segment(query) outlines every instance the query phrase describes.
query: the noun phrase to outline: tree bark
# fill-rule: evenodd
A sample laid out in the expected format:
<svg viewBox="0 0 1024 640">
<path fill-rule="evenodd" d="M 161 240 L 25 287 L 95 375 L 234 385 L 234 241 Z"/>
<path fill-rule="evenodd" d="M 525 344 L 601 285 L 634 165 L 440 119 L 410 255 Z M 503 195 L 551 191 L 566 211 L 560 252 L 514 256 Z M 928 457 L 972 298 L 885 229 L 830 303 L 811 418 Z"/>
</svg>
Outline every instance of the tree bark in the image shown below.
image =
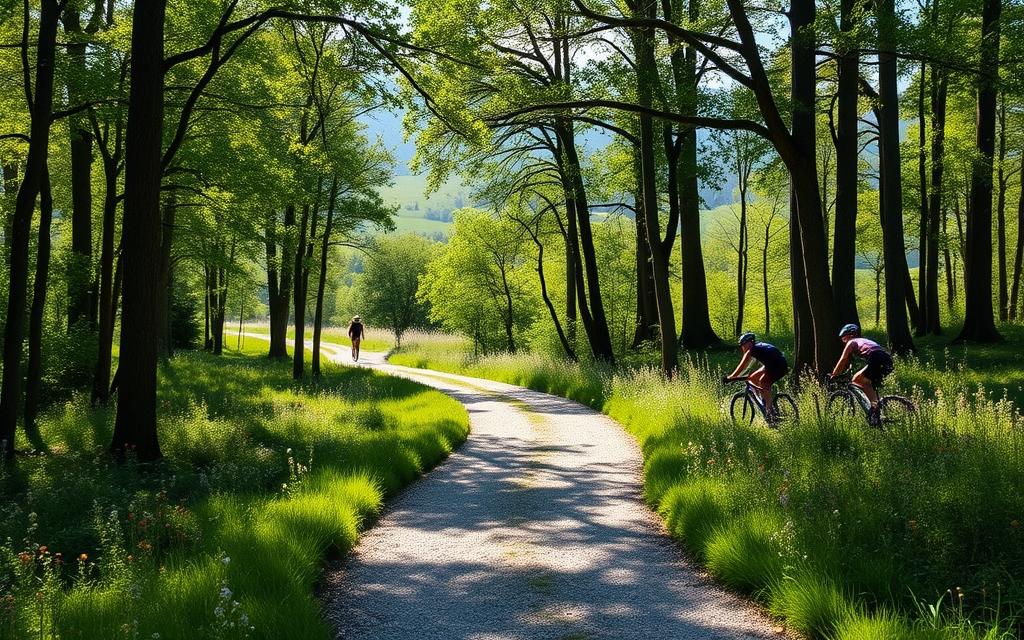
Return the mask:
<svg viewBox="0 0 1024 640">
<path fill-rule="evenodd" d="M 804 360 L 809 353 L 799 348 L 795 372 L 799 373 L 808 366 L 820 372 L 830 368 L 838 356 L 837 319 L 832 288 L 829 280 L 827 250 L 817 173 L 816 150 L 816 118 L 813 106 L 816 98 L 816 73 L 815 44 L 813 28 L 816 12 L 814 0 L 793 0 L 790 17 L 792 28 L 792 61 L 791 70 L 793 103 L 792 124 L 792 149 L 787 149 L 789 171 L 796 202 L 797 235 L 791 242 L 799 245 L 799 257 L 803 264 L 793 275 L 803 282 L 794 283 L 794 292 L 804 295 L 806 302 L 800 301 L 794 305 L 798 314 L 807 309 L 805 314 L 797 328 L 812 340 L 813 361 Z M 738 0 L 729 0 L 731 7 Z M 744 29 L 749 33 L 749 22 Z"/>
<path fill-rule="evenodd" d="M 109 400 L 112 357 L 112 347 L 116 309 L 116 300 L 113 289 L 114 253 L 114 239 L 116 222 L 118 159 L 113 157 L 104 159 L 105 175 L 105 189 L 101 244 L 99 302 L 99 328 L 97 360 L 92 391 L 92 402 L 106 405 Z"/>
<path fill-rule="evenodd" d="M 981 73 L 978 78 L 976 121 L 976 144 L 978 155 L 972 167 L 969 211 L 967 229 L 966 277 L 965 281 L 966 309 L 964 325 L 956 341 L 995 342 L 1003 340 L 994 323 L 992 292 L 992 172 L 993 166 L 999 51 L 1001 0 L 984 0 L 981 29 Z"/>
<path fill-rule="evenodd" d="M 268 290 L 270 318 L 270 337 L 269 358 L 287 358 L 287 333 L 291 292 L 292 263 L 290 259 L 290 229 L 295 225 L 295 209 L 290 204 L 285 210 L 283 231 L 281 239 L 280 260 L 277 251 L 278 240 L 276 214 L 272 214 L 269 221 L 266 246 L 267 256 Z"/>
<path fill-rule="evenodd" d="M 711 324 L 700 224 L 700 202 L 698 178 L 697 141 L 696 129 L 682 134 L 678 163 L 679 186 L 681 277 L 681 323 L 679 341 L 686 349 L 702 349 L 721 342 Z M 698 107 L 697 52 L 692 46 L 684 50 L 677 47 L 671 58 L 676 85 L 677 105 L 682 115 L 696 116 Z M 688 0 L 687 17 L 692 22 L 697 22 L 700 16 L 700 0 Z M 670 256 L 671 252 L 668 246 L 665 256 Z"/>
<path fill-rule="evenodd" d="M 1005 214 L 1007 186 L 1008 179 L 1005 171 L 1006 147 L 1006 114 L 1005 93 L 999 101 L 999 138 L 997 172 L 997 240 L 998 288 L 998 312 L 1000 321 L 1005 322 L 1008 318 L 1008 288 L 1006 234 L 1006 218 Z"/>
<path fill-rule="evenodd" d="M 766 225 L 764 243 L 762 251 L 762 277 L 763 295 L 765 315 L 765 336 L 771 335 L 771 316 L 769 300 L 768 263 L 770 237 L 770 226 Z"/>
<path fill-rule="evenodd" d="M 914 351 L 913 340 L 908 323 L 907 308 L 909 296 L 905 286 L 910 278 L 906 259 L 902 204 L 902 182 L 899 143 L 899 112 L 896 57 L 887 36 L 895 26 L 895 11 L 894 0 L 880 0 L 877 6 L 880 24 L 879 83 L 879 134 L 883 244 L 886 274 L 885 281 L 886 328 L 890 347 L 895 353 L 905 353 Z"/>
<path fill-rule="evenodd" d="M 92 287 L 92 184 L 93 142 L 87 119 L 83 114 L 79 113 L 69 117 L 71 188 L 71 259 L 67 265 L 68 291 L 68 328 L 82 320 L 88 320 L 91 328 L 95 328 L 92 314 L 94 293 Z M 69 69 L 66 85 L 69 104 L 75 107 L 85 100 L 82 85 L 87 73 L 85 41 L 81 39 L 84 34 L 81 24 L 80 10 L 70 7 L 64 13 L 64 30 L 71 40 L 66 46 Z"/>
<path fill-rule="evenodd" d="M 921 314 L 924 331 L 929 334 L 938 335 L 942 332 L 940 316 L 938 282 L 940 219 L 946 215 L 942 205 L 943 192 L 946 106 L 948 72 L 937 65 L 932 65 L 931 107 L 931 126 L 932 130 L 931 147 L 931 191 L 929 195 L 928 229 L 925 272 L 927 276 L 921 298 Z M 946 224 L 942 222 L 943 233 Z M 947 266 L 947 273 L 951 272 Z"/>
<path fill-rule="evenodd" d="M 655 163 L 653 117 L 641 113 L 639 117 L 639 143 L 645 235 L 651 256 L 655 298 L 658 316 L 662 372 L 671 378 L 678 368 L 677 341 L 675 321 L 668 270 L 668 258 L 662 244 L 661 227 L 658 211 L 657 170 Z M 653 90 L 657 82 L 653 29 L 640 29 L 633 36 L 637 67 L 637 91 L 638 101 L 641 106 L 649 107 L 653 106 Z M 654 0 L 641 0 L 640 13 L 647 18 L 656 17 Z"/>
<path fill-rule="evenodd" d="M 37 197 L 46 174 L 53 99 L 55 51 L 60 5 L 57 0 L 42 0 L 38 33 L 35 90 L 31 108 L 30 140 L 23 179 L 19 188 L 11 228 L 11 242 L 7 318 L 4 329 L 3 376 L 0 388 L 0 445 L 7 456 L 13 455 L 16 424 L 21 395 L 21 362 L 24 337 L 30 231 L 32 217 Z"/>
<path fill-rule="evenodd" d="M 293 274 L 294 329 L 293 350 L 293 379 L 300 380 L 304 377 L 304 362 L 305 346 L 304 341 L 306 296 L 304 282 L 307 241 L 306 235 L 309 223 L 310 205 L 304 205 L 301 212 L 299 231 L 295 248 Z"/>
<path fill-rule="evenodd" d="M 321 376 L 320 365 L 320 349 L 322 325 L 323 305 L 328 269 L 329 246 L 338 186 L 338 177 L 336 173 L 332 177 L 325 223 L 321 239 L 320 271 L 319 275 L 314 319 L 313 340 L 311 370 L 313 377 Z"/>
<path fill-rule="evenodd" d="M 926 92 L 927 66 L 923 61 L 920 67 L 920 74 L 917 106 L 918 110 L 918 174 L 920 210 L 919 214 L 918 273 L 918 287 L 921 304 L 916 322 L 916 336 L 927 335 L 927 320 L 925 316 L 926 311 L 929 279 L 928 268 L 928 253 L 930 246 L 928 239 L 929 227 L 929 191 L 927 167 L 928 158 L 927 147 L 925 97 Z"/>
<path fill-rule="evenodd" d="M 1022 264 L 1024 264 L 1024 188 L 1023 186 L 1018 200 L 1017 223 L 1017 234 L 1012 283 L 1012 288 L 1009 305 L 1009 320 L 1016 320 L 1018 316 L 1018 306 L 1022 272 Z M 1020 175 L 1024 186 L 1024 153 L 1021 153 L 1021 164 Z"/>
<path fill-rule="evenodd" d="M 25 397 L 24 429 L 27 437 L 37 450 L 46 450 L 36 422 L 40 406 L 43 326 L 51 251 L 51 226 L 53 210 L 53 201 L 48 168 L 44 168 L 44 173 L 40 194 L 40 219 L 38 235 L 36 267 L 30 316 L 29 341 L 29 351 Z"/>
<path fill-rule="evenodd" d="M 859 143 L 858 139 L 859 53 L 853 45 L 841 54 L 838 61 L 837 91 L 836 180 L 834 234 L 832 264 L 832 285 L 837 315 L 843 323 L 860 323 L 856 301 L 856 227 L 858 208 Z M 849 35 L 855 31 L 859 17 L 857 0 L 840 0 L 840 28 L 843 33 Z"/>
<path fill-rule="evenodd" d="M 156 405 L 158 352 L 155 334 L 159 327 L 161 269 L 158 257 L 161 246 L 160 186 L 162 171 L 161 152 L 164 96 L 163 67 L 165 0 L 153 0 L 144 6 L 137 6 L 133 13 L 130 89 L 127 131 L 125 193 L 123 236 L 124 272 L 117 413 L 111 449 L 119 458 L 131 451 L 138 461 L 146 462 L 161 458 L 157 429 Z"/>
<path fill-rule="evenodd" d="M 168 358 L 172 357 L 173 347 L 171 337 L 171 330 L 170 313 L 173 294 L 171 289 L 172 271 L 172 247 L 177 205 L 176 198 L 173 191 L 167 194 L 163 209 L 160 254 L 160 286 L 159 329 L 155 337 L 158 342 L 158 352 L 160 357 Z"/>
<path fill-rule="evenodd" d="M 635 257 L 636 263 L 636 295 L 637 299 L 636 316 L 636 328 L 632 345 L 634 349 L 638 348 L 645 342 L 656 340 L 657 309 L 653 293 L 653 277 L 651 267 L 651 257 L 647 242 L 644 219 L 643 198 L 640 192 L 643 181 L 638 148 L 634 147 L 634 177 L 637 190 L 634 194 L 635 209 L 636 245 Z"/>
<path fill-rule="evenodd" d="M 582 167 L 575 144 L 575 135 L 571 122 L 564 122 L 557 128 L 562 154 L 562 163 L 567 200 L 567 213 L 575 216 L 579 237 L 580 259 L 577 265 L 576 281 L 577 299 L 581 316 L 595 358 L 608 363 L 614 363 L 614 355 L 601 293 L 599 273 L 586 194 L 582 176 Z"/>
</svg>

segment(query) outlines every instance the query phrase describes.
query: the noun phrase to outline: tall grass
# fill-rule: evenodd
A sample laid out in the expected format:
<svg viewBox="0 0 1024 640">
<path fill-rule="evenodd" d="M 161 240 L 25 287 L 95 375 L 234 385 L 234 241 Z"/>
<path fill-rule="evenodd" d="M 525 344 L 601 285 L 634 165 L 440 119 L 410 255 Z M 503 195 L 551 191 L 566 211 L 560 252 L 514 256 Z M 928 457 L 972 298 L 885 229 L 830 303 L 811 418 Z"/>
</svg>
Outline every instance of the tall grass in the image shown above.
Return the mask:
<svg viewBox="0 0 1024 640">
<path fill-rule="evenodd" d="M 161 369 L 160 425 L 165 461 L 148 467 L 113 463 L 103 451 L 112 429 L 113 409 L 91 410 L 83 397 L 54 408 L 41 422 L 53 454 L 22 459 L 0 471 L 0 638 L 332 638 L 313 592 L 325 557 L 345 555 L 388 497 L 446 456 L 468 433 L 468 416 L 455 401 L 419 385 L 361 369 L 326 368 L 320 383 L 293 384 L 289 367 L 249 355 L 229 354 L 220 359 L 200 354 L 183 354 Z"/>
<path fill-rule="evenodd" d="M 799 631 L 816 638 L 1017 638 L 1024 600 L 1024 421 L 1014 403 L 981 387 L 970 393 L 956 383 L 956 371 L 935 372 L 928 392 L 915 390 L 921 416 L 902 428 L 881 431 L 867 429 L 860 419 L 845 421 L 817 417 L 822 400 L 819 390 L 808 390 L 800 396 L 801 422 L 775 432 L 759 422 L 751 426 L 731 424 L 722 401 L 732 390 L 720 386 L 721 365 L 689 360 L 671 382 L 650 368 L 613 372 L 532 355 L 492 356 L 468 360 L 448 348 L 435 360 L 436 347 L 416 344 L 398 352 L 392 360 L 491 378 L 569 397 L 605 411 L 638 439 L 645 459 L 645 496 L 671 532 L 723 583 L 754 596 Z M 919 361 L 900 365 L 915 377 L 923 369 Z"/>
</svg>

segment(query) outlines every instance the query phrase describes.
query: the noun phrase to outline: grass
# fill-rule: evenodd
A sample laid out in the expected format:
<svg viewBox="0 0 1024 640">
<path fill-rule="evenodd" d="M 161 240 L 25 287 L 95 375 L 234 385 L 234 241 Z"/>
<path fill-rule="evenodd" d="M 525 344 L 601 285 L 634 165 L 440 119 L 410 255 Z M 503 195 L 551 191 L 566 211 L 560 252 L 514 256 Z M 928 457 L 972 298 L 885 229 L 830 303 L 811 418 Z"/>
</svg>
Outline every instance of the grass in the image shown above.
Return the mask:
<svg viewBox="0 0 1024 640">
<path fill-rule="evenodd" d="M 799 399 L 803 421 L 779 431 L 730 423 L 720 402 L 731 392 L 717 382 L 726 366 L 734 366 L 737 356 L 732 349 L 687 357 L 678 378 L 668 382 L 650 368 L 638 367 L 611 371 L 532 354 L 473 357 L 451 337 L 409 343 L 392 356 L 392 362 L 459 372 L 499 380 L 568 397 L 605 411 L 637 438 L 643 450 L 645 499 L 661 514 L 669 530 L 721 582 L 756 598 L 795 629 L 813 638 L 1019 638 L 1024 605 L 1024 425 L 1013 389 L 1003 387 L 1020 376 L 1013 344 L 969 350 L 945 349 L 924 341 L 918 357 L 900 362 L 889 388 L 912 393 L 921 408 L 920 417 L 905 427 L 881 432 L 865 428 L 859 420 L 844 422 L 816 416 L 821 390 L 806 390 Z"/>
<path fill-rule="evenodd" d="M 247 352 L 215 356 L 183 353 L 161 368 L 159 413 L 164 462 L 154 465 L 115 464 L 104 452 L 112 430 L 114 409 L 90 409 L 84 397 L 52 408 L 41 421 L 51 455 L 24 458 L 0 470 L 0 638 L 333 638 L 314 593 L 325 558 L 342 556 L 352 548 L 360 531 L 375 519 L 384 500 L 446 457 L 468 434 L 468 416 L 456 401 L 412 382 L 361 369 L 338 368 L 327 364 L 320 382 L 292 383 L 289 365 L 262 359 L 263 345 L 252 341 Z"/>
</svg>

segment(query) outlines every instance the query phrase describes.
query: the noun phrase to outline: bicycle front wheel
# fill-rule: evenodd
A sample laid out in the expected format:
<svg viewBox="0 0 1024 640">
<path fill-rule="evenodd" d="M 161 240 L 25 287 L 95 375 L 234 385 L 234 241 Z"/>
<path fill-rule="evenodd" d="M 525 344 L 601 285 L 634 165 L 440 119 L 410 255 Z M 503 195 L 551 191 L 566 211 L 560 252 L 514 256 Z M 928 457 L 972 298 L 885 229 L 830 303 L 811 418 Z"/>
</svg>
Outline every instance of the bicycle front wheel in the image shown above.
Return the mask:
<svg viewBox="0 0 1024 640">
<path fill-rule="evenodd" d="M 735 425 L 742 425 L 740 424 L 750 425 L 753 423 L 756 413 L 756 408 L 747 393 L 739 392 L 733 395 L 730 404 L 730 417 Z"/>
<path fill-rule="evenodd" d="M 834 419 L 840 419 L 845 420 L 852 419 L 856 414 L 856 400 L 851 392 L 844 390 L 839 390 L 829 394 L 826 403 L 826 415 Z"/>
<path fill-rule="evenodd" d="M 879 406 L 880 428 L 891 428 L 903 426 L 909 423 L 917 413 L 917 409 L 913 402 L 906 398 L 901 396 L 887 396 L 880 399 Z"/>
<path fill-rule="evenodd" d="M 775 395 L 773 402 L 775 413 L 775 420 L 769 423 L 771 427 L 777 427 L 794 423 L 799 420 L 799 414 L 797 406 L 793 398 L 788 393 L 780 393 Z"/>
</svg>

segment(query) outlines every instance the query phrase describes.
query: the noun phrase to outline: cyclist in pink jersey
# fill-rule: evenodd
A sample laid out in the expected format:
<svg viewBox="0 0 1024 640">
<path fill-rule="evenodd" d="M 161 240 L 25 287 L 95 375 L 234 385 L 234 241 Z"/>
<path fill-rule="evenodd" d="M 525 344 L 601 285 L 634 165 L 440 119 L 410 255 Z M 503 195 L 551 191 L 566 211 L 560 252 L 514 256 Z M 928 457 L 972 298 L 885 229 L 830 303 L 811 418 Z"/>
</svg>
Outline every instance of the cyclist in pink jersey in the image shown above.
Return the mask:
<svg viewBox="0 0 1024 640">
<path fill-rule="evenodd" d="M 846 324 L 840 332 L 840 338 L 846 345 L 830 377 L 836 377 L 845 371 L 851 359 L 859 358 L 867 364 L 853 375 L 852 382 L 862 389 L 871 403 L 873 413 L 877 411 L 878 401 L 878 395 L 875 387 L 881 384 L 886 376 L 893 372 L 894 364 L 891 355 L 877 343 L 871 340 L 860 336 L 860 328 L 854 324 Z"/>
</svg>

